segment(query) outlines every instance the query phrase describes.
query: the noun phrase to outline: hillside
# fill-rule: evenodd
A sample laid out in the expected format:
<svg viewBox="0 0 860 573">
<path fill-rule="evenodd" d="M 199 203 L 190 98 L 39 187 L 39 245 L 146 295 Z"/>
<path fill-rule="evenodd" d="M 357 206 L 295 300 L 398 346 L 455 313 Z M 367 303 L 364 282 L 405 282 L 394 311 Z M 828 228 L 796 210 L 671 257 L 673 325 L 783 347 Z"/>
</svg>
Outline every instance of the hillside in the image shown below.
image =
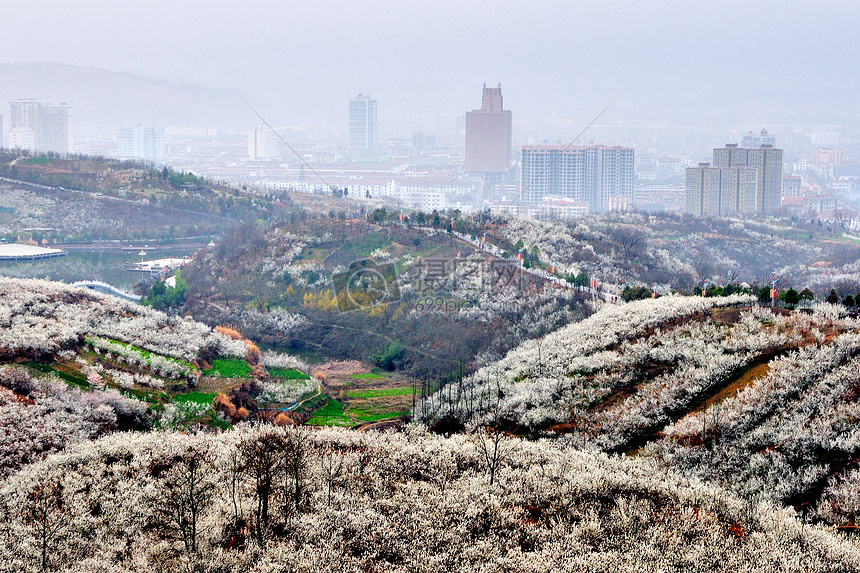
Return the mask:
<svg viewBox="0 0 860 573">
<path fill-rule="evenodd" d="M 263 352 L 232 328 L 210 326 L 85 290 L 45 281 L 0 278 L 0 571 L 271 571 L 275 570 L 410 571 L 466 570 L 565 571 L 860 571 L 860 551 L 836 529 L 853 530 L 857 490 L 856 399 L 860 385 L 858 322 L 833 305 L 822 305 L 808 312 L 750 307 L 753 297 L 665 297 L 606 307 L 591 316 L 526 343 L 473 375 L 456 379 L 416 407 L 415 414 L 430 426 L 407 424 L 383 433 L 318 427 L 359 422 L 373 408 L 407 407 L 404 380 L 387 371 L 365 372 L 358 363 L 331 362 L 312 368 L 287 355 Z"/>
<path fill-rule="evenodd" d="M 318 391 L 318 382 L 310 377 L 304 364 L 286 355 L 263 353 L 229 329 L 214 329 L 192 320 L 173 316 L 110 296 L 54 282 L 0 278 L 0 423 L 3 433 L 0 442 L 0 476 L 47 454 L 62 450 L 69 444 L 98 437 L 115 431 L 184 428 L 191 426 L 224 427 L 247 418 L 274 419 L 278 411 L 256 411 L 258 404 L 293 403 Z M 249 411 L 239 412 L 232 401 L 244 396 Z"/>
<path fill-rule="evenodd" d="M 860 387 L 860 339 L 857 320 L 846 316 L 840 307 L 823 304 L 807 312 L 749 306 L 752 298 L 736 295 L 722 298 L 668 297 L 609 307 L 583 321 L 527 343 L 457 385 L 450 385 L 420 405 L 415 414 L 442 432 L 483 425 L 517 433 L 563 436 L 565 442 L 579 447 L 655 458 L 670 468 L 720 484 L 755 500 L 764 497 L 802 509 L 810 518 L 852 528 L 859 508 L 848 493 L 857 487 L 860 446 L 856 436 L 857 398 Z"/>
<path fill-rule="evenodd" d="M 603 293 L 628 299 L 675 292 L 694 294 L 707 279 L 709 296 L 741 291 L 768 299 L 773 267 L 781 265 L 780 298 L 792 288 L 808 297 L 824 299 L 833 288 L 839 298 L 860 293 L 860 275 L 854 267 L 860 248 L 846 233 L 801 221 L 714 221 L 664 215 L 612 214 L 569 222 L 534 221 L 482 213 L 470 214 L 408 211 L 402 221 L 397 212 L 376 207 L 363 221 L 348 218 L 346 203 L 330 208 L 328 218 L 284 219 L 225 235 L 214 250 L 203 252 L 188 270 L 189 292 L 187 311 L 210 324 L 231 323 L 265 344 L 334 358 L 367 361 L 393 343 L 404 347 L 404 355 L 396 367 L 422 379 L 450 379 L 454 370 L 469 372 L 499 357 L 523 341 L 541 336 L 590 314 L 582 288 L 595 282 Z M 385 295 L 360 288 L 363 303 L 345 299 L 349 277 L 365 274 L 384 269 L 380 284 Z M 510 269 L 517 275 L 515 282 L 504 278 Z M 440 232 L 452 226 L 456 234 Z"/>
<path fill-rule="evenodd" d="M 166 241 L 187 237 L 219 235 L 244 220 L 282 216 L 296 210 L 287 199 L 275 202 L 203 180 L 189 173 L 154 168 L 151 164 L 94 157 L 57 157 L 31 154 L 14 150 L 0 151 L 0 217 L 0 233 L 11 241 L 32 239 L 49 243 L 86 242 L 97 240 Z"/>
<path fill-rule="evenodd" d="M 510 246 L 519 245 L 530 258 L 541 264 L 556 267 L 559 276 L 573 277 L 580 273 L 597 280 L 619 293 L 625 284 L 651 287 L 655 282 L 660 292 L 681 291 L 689 293 L 706 281 L 717 287 L 740 283 L 768 287 L 774 274 L 781 279 L 780 289 L 795 288 L 798 292 L 808 287 L 821 299 L 835 288 L 841 297 L 860 292 L 860 269 L 856 263 L 860 253 L 860 240 L 842 223 L 824 223 L 814 219 L 784 218 L 769 220 L 695 218 L 689 215 L 664 214 L 611 213 L 568 221 L 539 221 L 507 217 L 492 217 L 478 223 L 495 238 Z"/>
<path fill-rule="evenodd" d="M 741 571 L 830 572 L 860 570 L 860 554 L 855 545 L 821 529 L 805 525 L 766 503 L 752 504 L 721 490 L 665 472 L 642 460 L 617 459 L 511 438 L 501 442 L 497 462 L 487 463 L 495 442 L 483 436 L 442 438 L 414 430 L 403 433 L 364 433 L 264 427 L 240 429 L 220 434 L 121 434 L 83 445 L 29 467 L 0 486 L 4 518 L 0 524 L 0 571 L 250 571 L 380 571 L 436 573 L 440 571 L 619 572 Z"/>
<path fill-rule="evenodd" d="M 404 371 L 429 383 L 454 377 L 500 355 L 524 340 L 542 335 L 590 313 L 590 308 L 577 290 L 563 287 L 521 271 L 518 262 L 499 258 L 441 230 L 386 221 L 332 218 L 282 219 L 267 225 L 244 226 L 223 237 L 215 247 L 201 252 L 183 274 L 189 285 L 185 310 L 210 324 L 235 324 L 247 335 L 266 345 L 326 358 L 376 362 L 382 369 Z"/>
</svg>

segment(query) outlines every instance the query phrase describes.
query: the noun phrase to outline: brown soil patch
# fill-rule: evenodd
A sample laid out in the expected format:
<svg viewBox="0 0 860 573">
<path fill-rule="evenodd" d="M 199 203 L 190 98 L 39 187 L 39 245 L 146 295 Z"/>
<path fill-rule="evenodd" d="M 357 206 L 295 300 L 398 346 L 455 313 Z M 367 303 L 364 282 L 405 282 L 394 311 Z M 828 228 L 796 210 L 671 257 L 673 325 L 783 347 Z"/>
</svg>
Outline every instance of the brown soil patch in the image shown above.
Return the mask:
<svg viewBox="0 0 860 573">
<path fill-rule="evenodd" d="M 198 381 L 197 390 L 203 392 L 212 393 L 227 393 L 232 390 L 251 380 L 250 378 L 226 378 L 205 376 L 201 376 Z"/>
<path fill-rule="evenodd" d="M 768 373 L 770 368 L 768 363 L 757 364 L 743 373 L 740 377 L 718 392 L 707 399 L 695 410 L 691 411 L 688 415 L 705 410 L 710 406 L 720 404 L 726 399 L 736 394 L 756 381 L 765 377 Z"/>
<path fill-rule="evenodd" d="M 17 402 L 22 404 L 31 405 L 36 403 L 30 398 L 16 393 L 10 389 L 0 386 L 0 396 L 5 397 L 11 401 Z"/>
</svg>

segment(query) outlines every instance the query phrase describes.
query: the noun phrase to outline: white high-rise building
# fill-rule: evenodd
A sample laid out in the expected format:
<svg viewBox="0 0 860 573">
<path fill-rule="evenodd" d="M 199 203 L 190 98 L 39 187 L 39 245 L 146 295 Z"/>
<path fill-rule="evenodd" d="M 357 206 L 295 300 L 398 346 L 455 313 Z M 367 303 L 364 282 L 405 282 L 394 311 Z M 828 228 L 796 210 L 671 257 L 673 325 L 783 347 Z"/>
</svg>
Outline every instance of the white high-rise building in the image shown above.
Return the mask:
<svg viewBox="0 0 860 573">
<path fill-rule="evenodd" d="M 366 155 L 377 146 L 377 101 L 368 95 L 359 94 L 356 98 L 349 102 L 348 149 L 360 155 Z"/>
<path fill-rule="evenodd" d="M 35 131 L 30 129 L 22 128 L 11 128 L 9 136 L 9 147 L 13 149 L 20 149 L 34 151 L 36 147 Z"/>
<path fill-rule="evenodd" d="M 0 148 L 5 147 L 6 147 L 4 135 L 4 130 L 3 121 L 4 117 L 1 113 L 0 116 Z"/>
<path fill-rule="evenodd" d="M 18 100 L 10 103 L 10 147 L 18 147 L 32 151 L 51 152 L 65 154 L 74 153 L 73 108 L 64 103 L 57 106 L 31 100 Z"/>
<path fill-rule="evenodd" d="M 272 129 L 264 125 L 256 128 L 248 133 L 248 153 L 249 159 L 256 160 L 275 159 L 279 157 L 278 140 L 278 136 Z"/>
<path fill-rule="evenodd" d="M 159 163 L 163 163 L 165 159 L 165 146 L 163 130 L 158 130 L 153 127 L 148 127 L 138 124 L 131 128 L 121 128 L 117 134 L 117 156 L 123 158 L 137 158 Z"/>
<path fill-rule="evenodd" d="M 73 120 L 73 109 L 64 103 L 57 106 L 43 104 L 40 128 L 37 132 L 36 141 L 38 151 L 49 151 L 62 154 L 69 154 L 74 152 Z"/>
<path fill-rule="evenodd" d="M 520 187 L 523 203 L 537 204 L 545 197 L 554 197 L 587 203 L 589 212 L 604 212 L 609 208 L 611 199 L 632 199 L 634 178 L 634 148 L 597 145 L 588 146 L 532 145 L 522 147 L 522 163 Z"/>
</svg>

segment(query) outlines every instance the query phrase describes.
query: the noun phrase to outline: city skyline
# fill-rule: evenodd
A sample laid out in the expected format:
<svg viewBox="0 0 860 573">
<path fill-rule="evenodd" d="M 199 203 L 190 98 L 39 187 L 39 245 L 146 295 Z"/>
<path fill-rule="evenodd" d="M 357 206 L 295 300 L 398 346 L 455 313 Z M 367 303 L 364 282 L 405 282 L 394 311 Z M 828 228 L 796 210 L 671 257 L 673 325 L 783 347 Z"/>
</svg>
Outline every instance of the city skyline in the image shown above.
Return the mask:
<svg viewBox="0 0 860 573">
<path fill-rule="evenodd" d="M 637 123 L 653 118 L 682 124 L 697 118 L 759 118 L 768 124 L 794 113 L 824 119 L 837 102 L 856 112 L 858 103 L 850 96 L 860 86 L 850 23 L 858 8 L 845 0 L 814 4 L 807 1 L 753 4 L 730 0 L 718 10 L 707 4 L 696 5 L 675 0 L 628 5 L 591 1 L 573 3 L 551 2 L 528 6 L 513 2 L 464 4 L 445 0 L 428 7 L 383 1 L 370 11 L 341 0 L 310 4 L 217 4 L 202 11 L 192 3 L 180 2 L 161 7 L 116 5 L 107 10 L 75 0 L 59 6 L 38 0 L 4 7 L 6 22 L 16 22 L 0 35 L 0 54 L 5 62 L 60 62 L 256 94 L 275 124 L 331 120 L 357 87 L 368 88 L 386 101 L 386 116 L 407 119 L 426 132 L 441 110 L 472 109 L 472 87 L 488 77 L 505 84 L 509 106 L 524 120 L 559 117 L 580 120 L 594 115 L 622 91 L 627 90 L 613 109 L 612 119 Z M 168 22 L 184 22 L 182 35 L 170 34 Z M 315 23 L 324 23 L 325 43 Z M 598 45 L 597 57 L 583 57 Z M 814 57 L 809 48 L 809 39 L 815 40 Z M 766 58 L 750 58 L 753 53 L 767 54 Z"/>
</svg>

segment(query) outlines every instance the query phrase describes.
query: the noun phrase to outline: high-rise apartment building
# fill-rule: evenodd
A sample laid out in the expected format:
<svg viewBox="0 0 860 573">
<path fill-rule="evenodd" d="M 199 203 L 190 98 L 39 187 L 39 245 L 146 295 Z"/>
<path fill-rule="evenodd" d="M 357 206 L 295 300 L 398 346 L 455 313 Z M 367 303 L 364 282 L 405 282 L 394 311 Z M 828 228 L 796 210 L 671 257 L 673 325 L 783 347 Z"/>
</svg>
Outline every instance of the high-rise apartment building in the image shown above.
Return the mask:
<svg viewBox="0 0 860 573">
<path fill-rule="evenodd" d="M 504 110 L 500 84 L 495 88 L 487 88 L 484 83 L 481 109 L 467 112 L 465 123 L 465 171 L 471 173 L 504 173 L 509 168 L 511 161 L 512 133 L 512 114 L 510 110 Z"/>
<path fill-rule="evenodd" d="M 522 201 L 534 205 L 546 197 L 558 197 L 588 204 L 589 212 L 602 212 L 608 209 L 611 198 L 632 198 L 634 178 L 634 148 L 598 145 L 587 146 L 532 145 L 522 147 L 522 164 L 520 184 Z"/>
<path fill-rule="evenodd" d="M 121 128 L 117 135 L 117 156 L 123 158 L 137 158 L 160 163 L 165 160 L 165 146 L 163 130 L 158 130 L 153 127 L 147 127 L 139 124 L 131 128 Z"/>
<path fill-rule="evenodd" d="M 4 117 L 1 113 L 0 116 L 0 148 L 5 147 L 4 128 L 3 123 Z"/>
<path fill-rule="evenodd" d="M 73 153 L 74 149 L 73 116 L 73 109 L 64 103 L 57 106 L 31 100 L 18 100 L 10 103 L 10 147 L 18 147 L 34 151 L 49 152 L 64 154 Z"/>
<path fill-rule="evenodd" d="M 700 163 L 698 167 L 686 168 L 686 211 L 697 216 L 731 216 L 741 214 L 755 214 L 757 171 L 740 165 L 729 168 L 712 167 L 709 163 Z"/>
<path fill-rule="evenodd" d="M 62 154 L 74 153 L 73 114 L 72 108 L 62 102 L 58 107 L 48 104 L 43 104 L 40 129 L 37 133 L 37 150 L 42 151 L 50 151 Z"/>
<path fill-rule="evenodd" d="M 766 129 L 762 129 L 759 134 L 754 134 L 751 131 L 747 134 L 743 136 L 742 143 L 742 147 L 746 149 L 758 149 L 763 145 L 775 146 L 775 136 L 769 135 Z"/>
<path fill-rule="evenodd" d="M 377 145 L 377 101 L 368 95 L 358 94 L 356 98 L 350 100 L 348 110 L 348 147 L 351 152 L 355 152 L 360 156 L 367 156 Z"/>
<path fill-rule="evenodd" d="M 722 148 L 713 150 L 713 167 L 726 169 L 739 166 L 755 169 L 757 177 L 756 188 L 755 213 L 762 215 L 771 215 L 777 212 L 781 206 L 783 173 L 783 150 L 774 148 L 770 145 L 763 145 L 758 149 L 746 149 L 740 148 L 735 144 L 729 144 Z"/>
<path fill-rule="evenodd" d="M 278 140 L 277 134 L 273 130 L 267 126 L 259 126 L 248 133 L 248 155 L 250 159 L 255 160 L 275 159 L 279 157 Z"/>
</svg>

